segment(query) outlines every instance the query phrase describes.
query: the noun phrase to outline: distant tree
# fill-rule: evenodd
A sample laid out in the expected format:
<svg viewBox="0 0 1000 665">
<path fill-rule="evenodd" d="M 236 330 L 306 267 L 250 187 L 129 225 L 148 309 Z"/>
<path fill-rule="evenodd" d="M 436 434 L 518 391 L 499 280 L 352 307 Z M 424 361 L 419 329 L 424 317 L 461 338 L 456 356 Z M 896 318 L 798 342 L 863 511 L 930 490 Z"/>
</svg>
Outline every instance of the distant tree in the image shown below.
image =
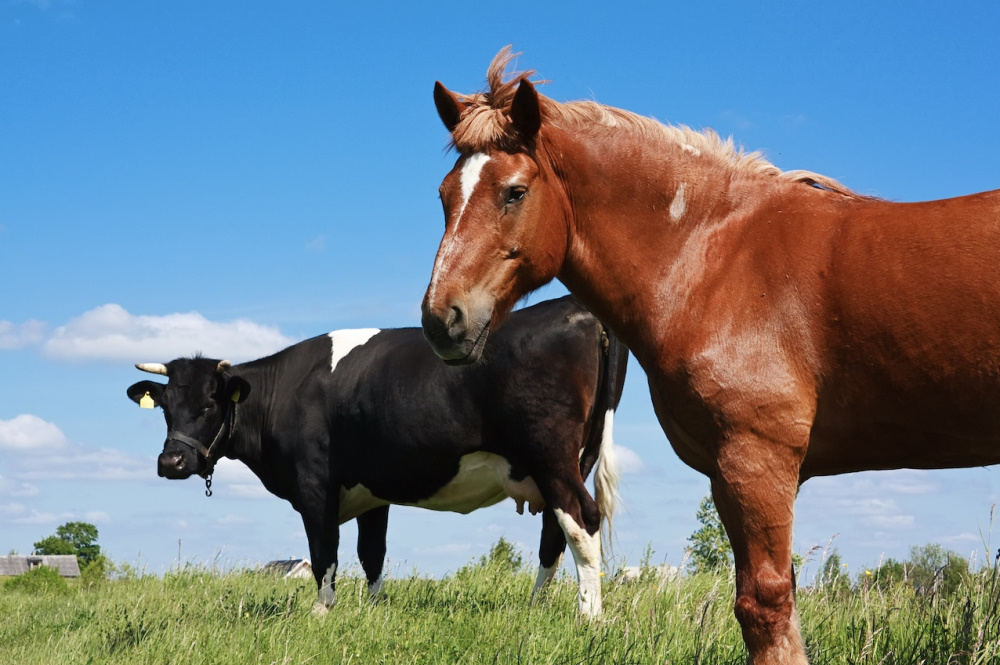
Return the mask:
<svg viewBox="0 0 1000 665">
<path fill-rule="evenodd" d="M 98 536 L 98 530 L 96 526 L 85 522 L 68 522 L 57 528 L 55 534 L 33 544 L 37 554 L 59 555 L 76 554 L 82 567 L 98 559 L 101 555 L 100 547 L 96 543 Z"/>
<path fill-rule="evenodd" d="M 838 550 L 834 549 L 829 555 L 824 562 L 820 580 L 821 585 L 830 590 L 837 591 L 845 591 L 850 589 L 850 580 L 846 564 L 844 564 Z"/>
<path fill-rule="evenodd" d="M 901 562 L 893 558 L 888 558 L 874 571 L 870 573 L 870 584 L 884 591 L 886 591 L 895 586 L 910 583 L 910 577 L 911 565 L 907 563 Z"/>
<path fill-rule="evenodd" d="M 517 572 L 521 570 L 523 565 L 523 560 L 521 555 L 514 544 L 511 543 L 501 536 L 498 541 L 494 544 L 488 556 L 481 556 L 479 562 L 479 566 L 494 566 L 512 572 Z"/>
<path fill-rule="evenodd" d="M 693 572 L 714 572 L 728 568 L 733 565 L 733 555 L 731 545 L 711 496 L 710 494 L 702 500 L 696 513 L 696 518 L 701 526 L 686 539 L 692 544 L 687 549 L 689 556 L 688 568 Z"/>
<path fill-rule="evenodd" d="M 50 535 L 37 542 L 34 543 L 34 551 L 36 554 L 49 555 L 73 555 L 77 554 L 77 550 L 72 543 L 56 535 Z"/>
<path fill-rule="evenodd" d="M 911 547 L 910 554 L 910 578 L 915 589 L 922 592 L 937 591 L 946 595 L 953 593 L 958 590 L 963 580 L 968 574 L 968 566 L 966 560 L 956 552 L 948 550 L 938 544 L 927 544 L 929 545 Z"/>
</svg>

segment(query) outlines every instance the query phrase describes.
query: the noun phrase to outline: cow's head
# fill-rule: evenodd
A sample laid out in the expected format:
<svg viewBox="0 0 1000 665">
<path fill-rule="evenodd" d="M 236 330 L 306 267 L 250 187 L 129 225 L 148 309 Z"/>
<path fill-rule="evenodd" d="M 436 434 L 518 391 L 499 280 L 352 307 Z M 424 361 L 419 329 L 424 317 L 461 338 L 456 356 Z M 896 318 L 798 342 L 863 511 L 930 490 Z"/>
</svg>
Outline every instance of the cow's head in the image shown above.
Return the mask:
<svg viewBox="0 0 1000 665">
<path fill-rule="evenodd" d="M 211 473 L 219 456 L 226 452 L 226 442 L 233 432 L 236 404 L 246 399 L 251 388 L 245 380 L 230 373 L 231 362 L 201 358 L 175 360 L 167 364 L 152 363 L 135 365 L 140 370 L 168 377 L 167 384 L 150 381 L 141 381 L 127 388 L 128 397 L 144 408 L 158 406 L 162 408 L 168 429 L 167 438 L 158 460 L 158 476 L 174 479 L 184 479 L 196 474 L 204 477 Z"/>
</svg>

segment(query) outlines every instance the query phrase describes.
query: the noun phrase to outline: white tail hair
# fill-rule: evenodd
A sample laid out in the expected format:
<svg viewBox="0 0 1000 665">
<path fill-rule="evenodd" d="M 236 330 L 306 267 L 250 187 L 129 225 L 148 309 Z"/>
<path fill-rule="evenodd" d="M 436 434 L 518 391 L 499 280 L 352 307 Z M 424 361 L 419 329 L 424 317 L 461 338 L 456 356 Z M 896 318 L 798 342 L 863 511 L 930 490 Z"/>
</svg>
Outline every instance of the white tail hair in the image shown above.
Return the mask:
<svg viewBox="0 0 1000 665">
<path fill-rule="evenodd" d="M 598 459 L 594 471 L 595 500 L 601 513 L 602 523 L 601 535 L 602 545 L 602 558 L 607 559 L 607 553 L 611 551 L 612 543 L 612 529 L 614 513 L 620 501 L 618 486 L 621 476 L 618 466 L 613 436 L 614 409 L 608 409 L 605 415 L 602 437 Z"/>
</svg>

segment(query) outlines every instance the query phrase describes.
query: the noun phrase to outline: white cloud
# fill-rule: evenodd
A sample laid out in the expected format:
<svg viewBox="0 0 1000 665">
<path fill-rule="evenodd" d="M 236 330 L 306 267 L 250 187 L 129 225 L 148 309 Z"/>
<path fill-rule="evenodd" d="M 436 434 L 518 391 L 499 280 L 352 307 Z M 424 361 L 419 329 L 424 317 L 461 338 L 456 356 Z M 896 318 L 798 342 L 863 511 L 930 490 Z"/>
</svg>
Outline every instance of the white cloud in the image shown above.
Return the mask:
<svg viewBox="0 0 1000 665">
<path fill-rule="evenodd" d="M 210 321 L 197 312 L 168 314 L 163 316 L 133 315 L 117 304 L 107 304 L 88 311 L 56 329 L 42 347 L 45 354 L 51 358 L 62 360 L 121 360 L 133 362 L 165 362 L 177 357 L 192 355 L 196 353 L 238 361 L 254 359 L 277 351 L 297 341 L 282 334 L 276 327 L 261 325 L 245 319 L 223 322 Z"/>
<path fill-rule="evenodd" d="M 0 515 L 12 516 L 24 514 L 27 508 L 21 503 L 14 502 L 7 504 L 0 504 Z"/>
<path fill-rule="evenodd" d="M 256 499 L 271 499 L 275 498 L 262 484 L 258 483 L 256 485 L 244 484 L 230 484 L 226 486 L 235 498 Z"/>
<path fill-rule="evenodd" d="M 20 325 L 0 320 L 0 350 L 13 350 L 37 345 L 43 341 L 46 325 L 43 321 L 30 320 Z"/>
<path fill-rule="evenodd" d="M 413 548 L 413 551 L 420 554 L 441 555 L 445 555 L 466 554 L 472 550 L 472 543 L 447 543 L 445 544 L 426 546 L 417 546 Z"/>
<path fill-rule="evenodd" d="M 912 515 L 903 515 L 870 515 L 861 519 L 862 523 L 869 527 L 888 529 L 904 529 L 913 527 L 915 523 L 915 517 Z"/>
<path fill-rule="evenodd" d="M 886 491 L 900 494 L 915 495 L 930 494 L 941 490 L 941 485 L 930 476 L 928 471 L 904 469 L 884 472 L 880 484 Z"/>
<path fill-rule="evenodd" d="M 112 521 L 110 516 L 107 512 L 96 510 L 98 511 L 91 511 L 85 512 L 83 516 L 85 520 L 89 522 L 106 523 Z"/>
<path fill-rule="evenodd" d="M 983 543 L 983 536 L 979 534 L 974 534 L 970 532 L 965 532 L 954 535 L 945 536 L 938 539 L 943 545 L 954 545 L 958 546 L 969 543 L 974 543 L 979 544 Z"/>
<path fill-rule="evenodd" d="M 213 486 L 217 488 L 222 484 L 237 498 L 258 499 L 275 498 L 263 485 L 254 473 L 241 462 L 224 458 L 218 462 L 213 475 Z"/>
<path fill-rule="evenodd" d="M 0 476 L 0 495 L 17 498 L 21 498 L 38 496 L 40 492 L 39 488 L 28 483 L 11 480 Z"/>
<path fill-rule="evenodd" d="M 232 514 L 228 514 L 215 520 L 217 524 L 224 526 L 237 526 L 252 523 L 252 520 L 246 517 Z"/>
<path fill-rule="evenodd" d="M 617 457 L 618 467 L 621 474 L 634 474 L 642 472 L 646 467 L 640 456 L 633 450 L 621 445 L 615 444 L 615 453 Z"/>
<path fill-rule="evenodd" d="M 155 463 L 148 458 L 133 456 L 119 450 L 106 448 L 93 449 L 82 446 L 72 446 L 63 452 L 22 458 L 19 462 L 20 470 L 13 475 L 18 479 L 34 481 L 45 480 L 95 480 L 100 481 L 147 480 L 155 476 Z"/>
<path fill-rule="evenodd" d="M 44 525 L 71 520 L 75 517 L 72 512 L 66 512 L 58 514 L 49 512 L 41 512 L 35 509 L 31 509 L 30 515 L 13 519 L 11 522 L 17 524 Z"/>
<path fill-rule="evenodd" d="M 45 452 L 66 448 L 67 442 L 66 437 L 57 426 L 31 414 L 21 414 L 10 420 L 0 420 L 0 450 L 13 450 L 30 453 Z"/>
</svg>

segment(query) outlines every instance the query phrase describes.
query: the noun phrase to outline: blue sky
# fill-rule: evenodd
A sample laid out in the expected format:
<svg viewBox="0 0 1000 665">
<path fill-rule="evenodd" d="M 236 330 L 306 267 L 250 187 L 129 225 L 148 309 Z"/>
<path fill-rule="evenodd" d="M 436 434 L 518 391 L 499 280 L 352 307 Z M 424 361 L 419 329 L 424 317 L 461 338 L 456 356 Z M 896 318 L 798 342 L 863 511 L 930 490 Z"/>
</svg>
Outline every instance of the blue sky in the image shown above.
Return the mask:
<svg viewBox="0 0 1000 665">
<path fill-rule="evenodd" d="M 779 3 L 536 3 L 532 8 L 452 3 L 95 2 L 88 0 L 0 0 L 0 549 L 24 552 L 66 520 L 92 521 L 110 556 L 160 572 L 177 562 L 179 540 L 184 561 L 240 564 L 308 553 L 299 517 L 235 463 L 220 467 L 211 500 L 197 480 L 170 482 L 157 478 L 154 464 L 166 431 L 161 414 L 135 408 L 124 388 L 143 377 L 132 365 L 200 352 L 237 361 L 258 357 L 310 336 L 338 328 L 414 326 L 443 225 L 436 187 L 454 162 L 430 96 L 435 79 L 462 93 L 481 89 L 490 58 L 508 42 L 523 53 L 519 67 L 537 69 L 553 99 L 592 99 L 671 122 L 715 129 L 787 169 L 808 169 L 834 177 L 862 192 L 900 201 L 941 198 L 1000 187 L 1000 39 L 1000 4 L 985 3 L 840 3 L 836 7 Z M 992 505 L 1000 501 L 1000 468 L 955 471 L 896 471 L 810 480 L 797 502 L 795 550 L 833 543 L 854 571 L 932 541 L 967 554 L 981 548 Z M 642 371 L 633 361 L 615 437 L 629 451 L 616 553 L 634 564 L 651 544 L 655 560 L 679 563 L 708 481 L 676 460 L 652 413 Z M 390 515 L 389 559 L 393 573 L 444 574 L 485 552 L 502 535 L 534 553 L 541 520 L 516 515 L 512 501 L 466 516 L 396 508 Z M 354 529 L 343 528 L 342 562 L 354 561 Z M 554 285 L 531 300 L 563 293 Z"/>
</svg>

